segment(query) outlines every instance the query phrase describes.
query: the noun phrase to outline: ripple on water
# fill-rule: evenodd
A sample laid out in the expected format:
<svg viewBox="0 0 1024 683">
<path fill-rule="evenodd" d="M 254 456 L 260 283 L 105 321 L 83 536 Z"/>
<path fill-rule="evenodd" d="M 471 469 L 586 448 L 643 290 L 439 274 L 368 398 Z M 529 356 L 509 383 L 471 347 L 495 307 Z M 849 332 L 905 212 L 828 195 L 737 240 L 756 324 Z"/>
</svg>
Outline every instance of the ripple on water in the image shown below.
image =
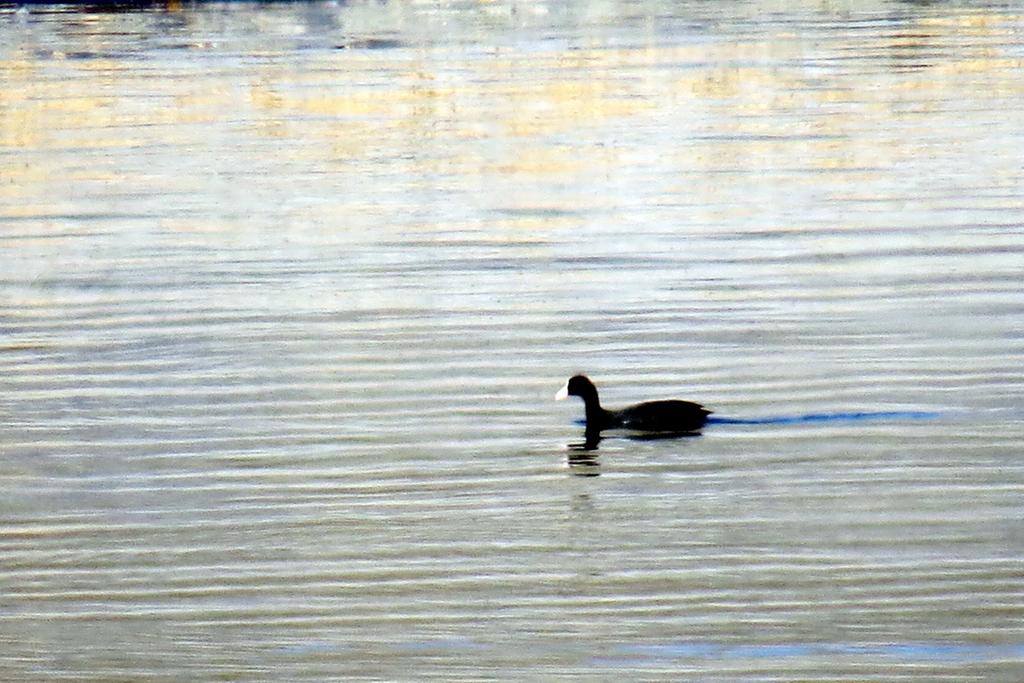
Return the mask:
<svg viewBox="0 0 1024 683">
<path fill-rule="evenodd" d="M 0 574 L 7 608 L 0 615 L 0 679 L 222 678 L 475 680 L 490 677 L 878 680 L 1018 680 L 1024 641 L 1020 584 L 1023 317 L 1020 233 L 1019 17 L 1006 7 L 870 6 L 839 12 L 816 6 L 635 3 L 603 9 L 587 3 L 494 4 L 206 4 L 98 12 L 88 7 L 0 9 L 0 102 L 4 103 L 0 224 Z M 715 409 L 714 421 L 695 439 L 582 438 L 580 405 L 553 404 L 553 391 L 576 371 L 595 377 L 609 406 L 678 395 Z"/>
</svg>

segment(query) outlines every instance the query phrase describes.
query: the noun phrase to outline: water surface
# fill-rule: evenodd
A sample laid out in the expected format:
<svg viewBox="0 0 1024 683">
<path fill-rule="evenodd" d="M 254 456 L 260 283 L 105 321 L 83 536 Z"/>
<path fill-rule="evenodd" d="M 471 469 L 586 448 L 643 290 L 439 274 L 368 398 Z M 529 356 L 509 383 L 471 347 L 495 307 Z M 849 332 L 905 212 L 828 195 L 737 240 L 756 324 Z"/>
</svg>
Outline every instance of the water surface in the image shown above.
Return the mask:
<svg viewBox="0 0 1024 683">
<path fill-rule="evenodd" d="M 1020 681 L 1024 671 L 1024 464 L 1024 240 L 1024 63 L 1020 4 L 580 2 L 169 4 L 118 12 L 50 5 L 0 8 L 0 628 L 2 680 L 839 680 Z M 580 452 L 582 406 L 550 401 L 572 373 L 589 373 L 610 405 L 675 396 L 703 402 L 722 419 L 696 438 L 637 440 L 614 435 Z"/>
</svg>

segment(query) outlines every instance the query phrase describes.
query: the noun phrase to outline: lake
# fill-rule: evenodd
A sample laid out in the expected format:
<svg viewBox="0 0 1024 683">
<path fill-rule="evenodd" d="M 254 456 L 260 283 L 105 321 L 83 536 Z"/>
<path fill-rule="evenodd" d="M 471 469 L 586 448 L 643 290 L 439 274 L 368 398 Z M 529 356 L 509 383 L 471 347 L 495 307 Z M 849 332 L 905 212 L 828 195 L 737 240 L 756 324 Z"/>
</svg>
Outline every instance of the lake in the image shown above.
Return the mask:
<svg viewBox="0 0 1024 683">
<path fill-rule="evenodd" d="M 1022 681 L 1024 676 L 1024 7 L 1021 3 L 600 1 L 395 2 L 129 4 L 0 6 L 0 678 L 6 681 L 429 680 Z M 650 440 L 614 432 L 584 450 L 581 402 L 552 400 L 569 375 L 590 375 L 611 407 L 671 396 L 702 402 L 717 418 L 699 436 Z"/>
</svg>

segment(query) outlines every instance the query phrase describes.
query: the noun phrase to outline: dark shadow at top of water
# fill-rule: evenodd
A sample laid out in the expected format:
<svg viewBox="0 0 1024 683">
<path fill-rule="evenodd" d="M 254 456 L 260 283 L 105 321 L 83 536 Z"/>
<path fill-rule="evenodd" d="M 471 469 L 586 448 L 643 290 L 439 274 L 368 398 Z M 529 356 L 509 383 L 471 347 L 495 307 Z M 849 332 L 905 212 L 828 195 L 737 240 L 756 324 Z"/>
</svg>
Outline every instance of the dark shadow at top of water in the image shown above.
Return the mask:
<svg viewBox="0 0 1024 683">
<path fill-rule="evenodd" d="M 53 9 L 65 13 L 108 13 L 129 12 L 153 10 L 167 10 L 175 5 L 169 0 L 112 0 L 108 2 L 98 2 L 94 0 L 87 2 L 56 2 L 52 0 L 22 0 L 18 2 L 0 2 L 0 7 L 40 7 L 45 10 Z"/>
</svg>

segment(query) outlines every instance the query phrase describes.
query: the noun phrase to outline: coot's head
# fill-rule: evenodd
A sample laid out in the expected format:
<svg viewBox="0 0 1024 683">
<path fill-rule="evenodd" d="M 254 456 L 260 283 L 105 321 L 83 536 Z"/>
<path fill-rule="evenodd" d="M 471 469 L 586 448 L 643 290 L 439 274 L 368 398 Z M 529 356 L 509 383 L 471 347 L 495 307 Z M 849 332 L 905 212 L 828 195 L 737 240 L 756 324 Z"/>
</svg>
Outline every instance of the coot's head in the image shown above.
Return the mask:
<svg viewBox="0 0 1024 683">
<path fill-rule="evenodd" d="M 572 396 L 577 396 L 582 398 L 586 402 L 597 398 L 597 390 L 594 384 L 585 375 L 577 375 L 570 378 L 566 384 L 555 396 L 555 400 L 562 400 Z"/>
</svg>

